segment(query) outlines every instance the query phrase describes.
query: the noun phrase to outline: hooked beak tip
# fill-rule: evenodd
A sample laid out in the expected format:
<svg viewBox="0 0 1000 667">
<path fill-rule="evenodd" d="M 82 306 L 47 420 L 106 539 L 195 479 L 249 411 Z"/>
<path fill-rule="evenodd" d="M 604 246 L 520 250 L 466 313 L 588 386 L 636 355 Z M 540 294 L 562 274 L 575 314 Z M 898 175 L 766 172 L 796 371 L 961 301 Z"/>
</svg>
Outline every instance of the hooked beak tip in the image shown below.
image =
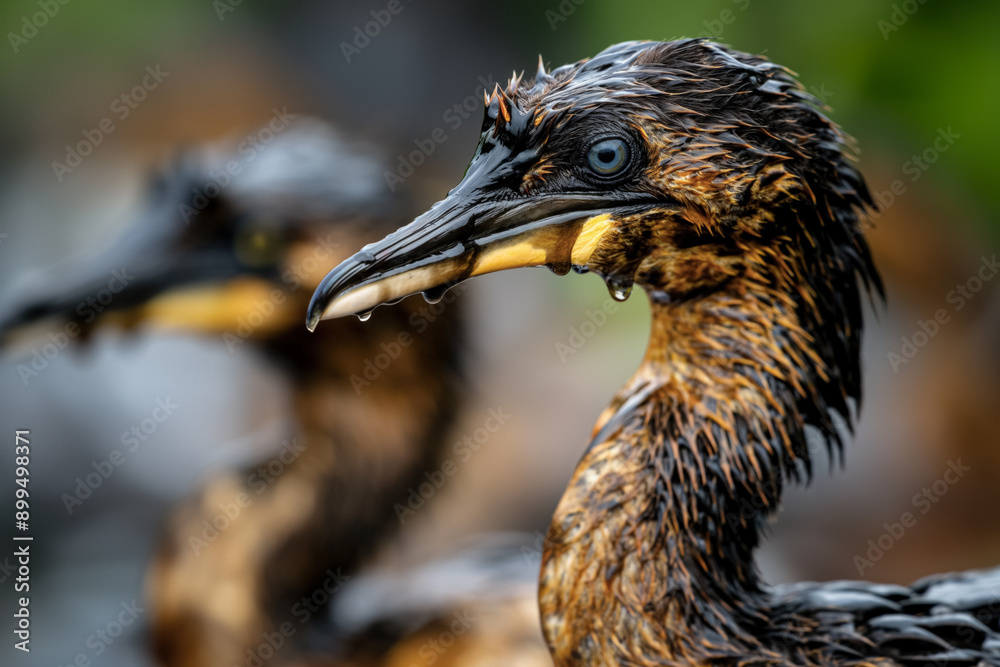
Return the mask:
<svg viewBox="0 0 1000 667">
<path fill-rule="evenodd" d="M 322 318 L 322 314 L 323 309 L 317 305 L 315 298 L 310 304 L 307 311 L 306 321 L 305 324 L 309 332 L 314 332 Z"/>
</svg>

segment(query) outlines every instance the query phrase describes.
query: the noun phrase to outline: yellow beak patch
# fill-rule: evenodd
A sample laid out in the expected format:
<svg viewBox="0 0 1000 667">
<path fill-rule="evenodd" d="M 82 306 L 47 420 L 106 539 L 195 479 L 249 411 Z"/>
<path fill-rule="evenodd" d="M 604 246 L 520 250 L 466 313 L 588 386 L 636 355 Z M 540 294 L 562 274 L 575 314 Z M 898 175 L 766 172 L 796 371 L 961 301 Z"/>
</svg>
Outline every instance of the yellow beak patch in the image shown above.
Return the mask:
<svg viewBox="0 0 1000 667">
<path fill-rule="evenodd" d="M 605 213 L 588 219 L 583 225 L 571 251 L 571 260 L 573 264 L 581 266 L 586 265 L 604 234 L 611 228 L 615 221 L 610 214 Z"/>
</svg>

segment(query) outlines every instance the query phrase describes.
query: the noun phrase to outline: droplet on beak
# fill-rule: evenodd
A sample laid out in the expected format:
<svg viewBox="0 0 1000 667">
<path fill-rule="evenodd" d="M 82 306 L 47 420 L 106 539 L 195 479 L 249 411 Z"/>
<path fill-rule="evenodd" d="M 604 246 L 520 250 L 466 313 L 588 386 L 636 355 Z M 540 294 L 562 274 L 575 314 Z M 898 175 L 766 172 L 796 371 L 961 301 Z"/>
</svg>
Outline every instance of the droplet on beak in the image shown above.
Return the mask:
<svg viewBox="0 0 1000 667">
<path fill-rule="evenodd" d="M 437 304 L 442 300 L 446 292 L 450 289 L 451 285 L 447 284 L 428 289 L 421 293 L 425 301 L 429 304 Z"/>
<path fill-rule="evenodd" d="M 555 274 L 559 276 L 565 276 L 570 272 L 571 268 L 571 263 L 567 261 L 565 262 L 554 262 L 546 266 Z"/>
</svg>

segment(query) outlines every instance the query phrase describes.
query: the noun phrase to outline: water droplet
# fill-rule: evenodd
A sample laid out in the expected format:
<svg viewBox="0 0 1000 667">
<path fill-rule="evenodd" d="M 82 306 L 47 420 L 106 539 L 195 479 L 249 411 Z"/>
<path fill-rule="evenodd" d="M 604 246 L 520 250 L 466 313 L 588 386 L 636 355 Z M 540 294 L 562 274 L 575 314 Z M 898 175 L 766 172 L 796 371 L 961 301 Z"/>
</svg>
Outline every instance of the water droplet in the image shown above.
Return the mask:
<svg viewBox="0 0 1000 667">
<path fill-rule="evenodd" d="M 358 318 L 361 322 L 365 322 L 369 320 L 372 314 L 371 310 L 356 314 Z"/>
<path fill-rule="evenodd" d="M 547 265 L 547 267 L 554 273 L 559 276 L 564 276 L 568 274 L 571 268 L 571 264 L 568 262 L 555 262 Z"/>
<path fill-rule="evenodd" d="M 422 296 L 428 304 L 436 304 L 440 302 L 450 286 L 445 285 L 443 286 L 435 287 L 422 292 Z"/>
<path fill-rule="evenodd" d="M 609 292 L 613 299 L 620 302 L 627 300 L 631 293 L 633 286 L 633 281 L 631 277 L 615 275 L 616 276 L 607 276 L 605 279 Z"/>
</svg>

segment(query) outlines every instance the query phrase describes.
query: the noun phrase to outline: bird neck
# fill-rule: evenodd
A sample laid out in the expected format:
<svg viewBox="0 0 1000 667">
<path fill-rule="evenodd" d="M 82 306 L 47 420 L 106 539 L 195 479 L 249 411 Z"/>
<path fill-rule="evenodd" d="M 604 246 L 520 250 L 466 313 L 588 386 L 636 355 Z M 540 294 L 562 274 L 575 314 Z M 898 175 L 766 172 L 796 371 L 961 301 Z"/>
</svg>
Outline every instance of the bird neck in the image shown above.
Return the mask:
<svg viewBox="0 0 1000 667">
<path fill-rule="evenodd" d="M 551 525 L 543 565 L 540 596 L 546 634 L 558 664 L 571 664 L 580 651 L 622 651 L 609 643 L 618 631 L 631 652 L 665 656 L 699 652 L 698 641 L 707 633 L 748 642 L 767 619 L 767 603 L 752 559 L 765 520 L 777 508 L 785 478 L 808 474 L 808 453 L 804 431 L 815 395 L 813 376 L 822 371 L 808 333 L 800 327 L 795 303 L 763 285 L 734 284 L 719 294 L 676 302 L 652 299 L 652 329 L 649 345 L 641 366 L 598 421 L 597 434 L 576 469 Z M 596 598 L 595 585 L 605 591 Z"/>
</svg>

